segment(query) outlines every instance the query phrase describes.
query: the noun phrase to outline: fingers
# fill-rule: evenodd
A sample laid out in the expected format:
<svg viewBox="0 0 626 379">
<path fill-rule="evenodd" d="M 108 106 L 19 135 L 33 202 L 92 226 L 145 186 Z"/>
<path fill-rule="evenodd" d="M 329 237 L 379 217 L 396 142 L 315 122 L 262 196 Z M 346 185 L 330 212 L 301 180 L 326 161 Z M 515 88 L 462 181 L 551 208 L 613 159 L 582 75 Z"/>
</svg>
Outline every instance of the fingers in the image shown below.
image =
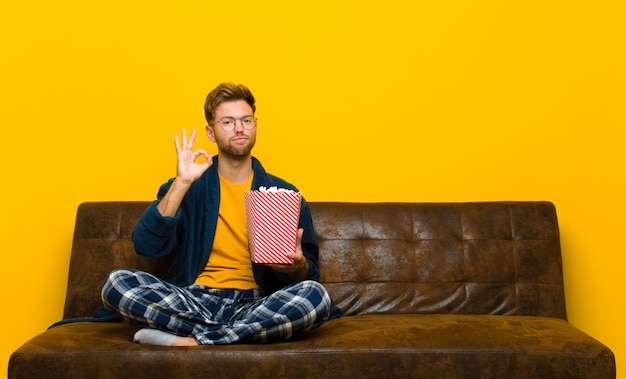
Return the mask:
<svg viewBox="0 0 626 379">
<path fill-rule="evenodd" d="M 195 141 L 196 134 L 196 130 L 197 129 L 193 128 L 191 134 L 190 139 L 189 137 L 189 142 L 188 142 L 190 146 L 194 146 L 193 145 Z M 183 135 L 186 136 L 186 133 L 184 128 L 183 131 Z"/>
<path fill-rule="evenodd" d="M 180 166 L 180 164 L 186 165 L 192 163 L 200 157 L 204 157 L 206 161 L 201 164 L 204 165 L 211 166 L 213 156 L 204 149 L 193 150 L 193 146 L 196 136 L 196 128 L 192 129 L 190 137 L 188 137 L 186 129 L 182 128 L 182 137 L 176 134 L 174 136 L 175 146 Z"/>
<path fill-rule="evenodd" d="M 177 155 L 177 177 L 185 183 L 190 184 L 196 180 L 211 166 L 213 162 L 212 160 L 213 156 L 203 149 L 193 150 L 193 146 L 196 136 L 196 128 L 192 129 L 190 137 L 187 135 L 187 131 L 183 127 L 182 132 L 182 136 L 174 135 L 175 144 Z M 203 156 L 204 161 L 201 160 Z"/>
<path fill-rule="evenodd" d="M 188 140 L 186 128 L 182 128 L 182 144 L 177 134 L 174 135 L 176 150 L 179 153 L 183 151 L 187 151 L 191 152 L 192 149 L 195 142 L 196 134 L 196 130 L 197 129 L 193 128 Z"/>
<path fill-rule="evenodd" d="M 303 236 L 304 230 L 303 228 L 299 228 L 296 235 L 296 249 L 300 248 L 301 250 L 301 243 Z"/>
<path fill-rule="evenodd" d="M 202 149 L 198 149 L 192 153 L 196 157 L 203 156 L 207 158 L 208 159 L 210 155 L 206 150 Z"/>
<path fill-rule="evenodd" d="M 183 148 L 187 147 L 188 146 L 187 133 L 185 128 L 183 128 L 182 131 L 182 136 Z M 195 129 L 192 129 L 192 140 L 193 140 L 195 132 Z"/>
<path fill-rule="evenodd" d="M 203 156 L 205 159 L 204 165 L 205 164 L 209 166 L 212 164 L 212 155 L 205 150 L 203 149 L 199 149 L 193 152 L 194 160 L 201 156 Z"/>
<path fill-rule="evenodd" d="M 179 140 L 178 135 L 175 134 L 174 137 L 175 143 L 175 147 L 178 154 L 182 153 L 181 152 L 181 148 Z"/>
<path fill-rule="evenodd" d="M 182 145 L 179 144 L 178 134 L 174 136 L 176 141 L 177 147 L 179 146 L 184 149 L 190 149 L 190 145 L 193 146 L 193 143 L 195 139 L 195 131 L 196 133 L 195 127 L 193 130 L 192 128 L 192 133 L 190 138 L 188 142 L 187 133 L 187 132 L 185 128 L 183 128 L 182 131 Z"/>
</svg>

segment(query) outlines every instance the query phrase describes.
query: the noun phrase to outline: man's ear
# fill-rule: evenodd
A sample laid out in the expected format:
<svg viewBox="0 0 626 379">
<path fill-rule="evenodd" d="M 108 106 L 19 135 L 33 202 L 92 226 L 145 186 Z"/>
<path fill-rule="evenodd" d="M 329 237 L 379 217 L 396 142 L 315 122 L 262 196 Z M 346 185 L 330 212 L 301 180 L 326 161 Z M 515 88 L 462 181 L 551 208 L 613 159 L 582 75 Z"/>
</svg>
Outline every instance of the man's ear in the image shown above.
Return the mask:
<svg viewBox="0 0 626 379">
<path fill-rule="evenodd" d="M 210 141 L 215 142 L 216 142 L 215 136 L 214 134 L 214 130 L 212 126 L 208 125 L 206 127 L 206 133 Z"/>
</svg>

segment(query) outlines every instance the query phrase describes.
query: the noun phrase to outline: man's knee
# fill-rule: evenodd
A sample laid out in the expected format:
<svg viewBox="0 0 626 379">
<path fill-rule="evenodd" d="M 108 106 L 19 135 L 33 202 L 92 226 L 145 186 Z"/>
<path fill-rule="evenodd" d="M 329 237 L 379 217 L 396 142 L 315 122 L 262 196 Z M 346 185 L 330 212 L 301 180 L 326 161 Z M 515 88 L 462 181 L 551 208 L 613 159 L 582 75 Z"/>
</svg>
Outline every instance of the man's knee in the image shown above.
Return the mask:
<svg viewBox="0 0 626 379">
<path fill-rule="evenodd" d="M 324 286 L 320 283 L 316 281 L 310 280 L 301 282 L 305 288 L 306 296 L 308 299 L 318 311 L 318 312 L 323 314 L 330 313 L 331 305 L 332 302 L 330 296 Z"/>
<path fill-rule="evenodd" d="M 128 269 L 116 269 L 108 274 L 103 283 L 101 293 L 101 297 L 104 304 L 108 306 L 113 304 L 117 304 L 121 298 L 125 288 L 128 287 L 129 278 L 134 277 L 136 270 Z"/>
</svg>

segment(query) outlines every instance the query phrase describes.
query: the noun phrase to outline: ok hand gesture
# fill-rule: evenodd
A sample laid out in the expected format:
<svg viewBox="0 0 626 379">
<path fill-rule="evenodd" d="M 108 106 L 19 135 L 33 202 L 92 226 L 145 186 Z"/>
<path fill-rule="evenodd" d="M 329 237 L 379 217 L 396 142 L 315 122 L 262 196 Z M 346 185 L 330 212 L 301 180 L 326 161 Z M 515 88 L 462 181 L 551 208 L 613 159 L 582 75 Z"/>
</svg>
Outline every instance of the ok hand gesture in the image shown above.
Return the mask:
<svg viewBox="0 0 626 379">
<path fill-rule="evenodd" d="M 174 136 L 178 161 L 177 166 L 177 177 L 182 183 L 189 184 L 193 183 L 196 180 L 212 165 L 212 155 L 202 149 L 193 150 L 193 145 L 195 141 L 196 133 L 196 129 L 194 128 L 188 140 L 187 137 L 186 129 L 182 129 L 182 146 L 177 135 Z M 201 164 L 195 161 L 201 156 L 202 156 L 207 160 Z"/>
</svg>

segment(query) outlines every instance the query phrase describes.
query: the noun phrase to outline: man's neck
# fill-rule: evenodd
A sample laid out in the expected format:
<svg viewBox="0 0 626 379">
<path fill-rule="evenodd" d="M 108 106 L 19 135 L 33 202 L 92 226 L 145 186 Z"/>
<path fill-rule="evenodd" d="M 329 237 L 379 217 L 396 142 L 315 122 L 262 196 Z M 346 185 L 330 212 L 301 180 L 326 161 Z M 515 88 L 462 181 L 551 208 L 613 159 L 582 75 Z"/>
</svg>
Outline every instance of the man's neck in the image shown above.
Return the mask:
<svg viewBox="0 0 626 379">
<path fill-rule="evenodd" d="M 227 180 L 235 184 L 241 184 L 246 182 L 250 178 L 253 172 L 251 155 L 240 159 L 234 159 L 230 157 L 224 157 L 220 156 L 218 167 L 218 173 Z"/>
</svg>

